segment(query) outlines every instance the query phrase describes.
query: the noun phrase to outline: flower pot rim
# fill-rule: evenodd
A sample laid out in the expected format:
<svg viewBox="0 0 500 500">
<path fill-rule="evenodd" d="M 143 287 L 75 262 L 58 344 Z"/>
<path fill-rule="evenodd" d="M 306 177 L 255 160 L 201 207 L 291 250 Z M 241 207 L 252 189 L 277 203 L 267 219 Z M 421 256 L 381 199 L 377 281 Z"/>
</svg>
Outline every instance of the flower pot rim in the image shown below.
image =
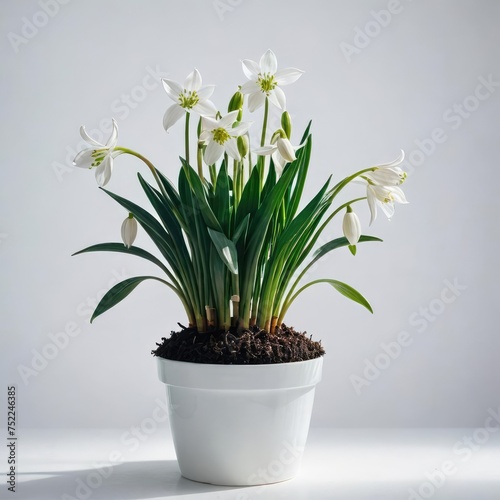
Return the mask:
<svg viewBox="0 0 500 500">
<path fill-rule="evenodd" d="M 315 386 L 321 379 L 323 356 L 308 360 L 282 363 L 247 365 L 249 364 L 214 364 L 180 361 L 157 357 L 158 378 L 167 385 L 204 390 L 276 390 Z"/>
</svg>

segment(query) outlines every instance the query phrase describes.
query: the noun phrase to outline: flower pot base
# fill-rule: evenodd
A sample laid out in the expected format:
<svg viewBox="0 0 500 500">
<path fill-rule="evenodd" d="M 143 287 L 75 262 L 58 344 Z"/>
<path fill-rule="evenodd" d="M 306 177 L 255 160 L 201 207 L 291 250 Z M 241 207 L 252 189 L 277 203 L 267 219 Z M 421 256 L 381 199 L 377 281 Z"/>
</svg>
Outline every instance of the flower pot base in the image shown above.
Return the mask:
<svg viewBox="0 0 500 500">
<path fill-rule="evenodd" d="M 291 479 L 298 474 L 308 432 L 315 388 L 321 377 L 322 357 L 303 362 L 268 365 L 215 365 L 188 363 L 157 358 L 159 377 L 166 385 L 170 422 L 173 439 L 181 474 L 188 479 L 204 483 L 232 486 L 244 486 L 275 483 Z"/>
</svg>

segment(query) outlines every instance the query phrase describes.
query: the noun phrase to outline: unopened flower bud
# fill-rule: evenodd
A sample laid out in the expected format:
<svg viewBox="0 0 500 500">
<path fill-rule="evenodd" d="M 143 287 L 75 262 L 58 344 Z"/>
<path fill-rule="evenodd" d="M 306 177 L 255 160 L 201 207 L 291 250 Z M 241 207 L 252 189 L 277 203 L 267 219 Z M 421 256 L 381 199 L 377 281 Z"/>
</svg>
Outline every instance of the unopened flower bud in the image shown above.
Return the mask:
<svg viewBox="0 0 500 500">
<path fill-rule="evenodd" d="M 249 149 L 249 143 L 248 136 L 246 135 L 242 135 L 237 137 L 237 143 L 238 151 L 241 157 L 243 158 L 247 156 Z"/>
<path fill-rule="evenodd" d="M 281 118 L 281 125 L 288 139 L 290 139 L 292 130 L 291 118 L 288 112 L 286 111 L 282 113 Z"/>
<path fill-rule="evenodd" d="M 131 247 L 136 237 L 137 233 L 138 225 L 137 227 L 137 222 L 132 213 L 129 213 L 129 215 L 122 224 L 121 229 L 121 233 L 122 239 L 126 247 L 129 248 Z"/>
<path fill-rule="evenodd" d="M 357 215 L 353 212 L 351 207 L 348 205 L 346 213 L 343 220 L 343 232 L 348 241 L 351 246 L 355 246 L 359 240 L 361 233 L 361 227 L 359 219 Z"/>
<path fill-rule="evenodd" d="M 243 94 L 239 91 L 237 91 L 232 97 L 229 103 L 228 108 L 228 112 L 236 111 L 237 110 L 241 110 L 243 106 L 244 98 Z"/>
</svg>

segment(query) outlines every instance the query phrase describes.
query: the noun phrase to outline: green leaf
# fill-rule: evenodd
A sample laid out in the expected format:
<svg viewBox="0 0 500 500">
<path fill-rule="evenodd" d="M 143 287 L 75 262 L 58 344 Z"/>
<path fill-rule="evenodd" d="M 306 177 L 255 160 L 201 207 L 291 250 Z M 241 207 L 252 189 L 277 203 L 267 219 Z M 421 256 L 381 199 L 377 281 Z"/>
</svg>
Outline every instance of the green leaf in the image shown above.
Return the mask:
<svg viewBox="0 0 500 500">
<path fill-rule="evenodd" d="M 341 237 L 332 240 L 323 245 L 315 251 L 313 255 L 313 259 L 311 263 L 312 264 L 329 252 L 335 249 L 340 247 L 349 246 L 349 241 L 345 237 Z M 364 242 L 375 241 L 382 242 L 383 240 L 377 237 L 365 235 L 361 235 L 358 242 Z"/>
<path fill-rule="evenodd" d="M 367 309 L 372 313 L 373 313 L 372 307 L 364 297 L 356 290 L 350 286 L 342 282 L 336 280 L 328 279 L 320 280 L 316 282 L 324 282 L 329 284 L 334 287 L 337 291 L 346 297 L 358 303 L 363 306 Z"/>
<path fill-rule="evenodd" d="M 223 161 L 217 177 L 215 189 L 215 194 L 212 207 L 213 211 L 223 230 L 227 234 L 229 234 L 230 206 L 229 180 L 226 167 L 225 161 Z"/>
<path fill-rule="evenodd" d="M 302 140 L 302 144 L 307 136 L 307 141 L 304 147 L 300 149 L 298 153 L 301 160 L 296 183 L 290 195 L 290 205 L 287 209 L 287 217 L 290 221 L 295 215 L 302 197 L 302 195 L 306 180 L 309 166 L 312 144 L 312 137 L 304 135 Z M 307 128 L 306 132 L 308 132 L 311 122 L 310 122 Z"/>
<path fill-rule="evenodd" d="M 150 261 L 158 266 L 168 274 L 168 268 L 156 257 L 145 250 L 135 246 L 128 248 L 122 243 L 103 243 L 101 244 L 96 244 L 81 250 L 73 254 L 73 256 L 85 253 L 102 251 L 115 252 L 138 256 L 145 259 Z"/>
<path fill-rule="evenodd" d="M 249 215 L 248 213 L 235 230 L 232 239 L 235 244 L 237 244 L 239 240 L 243 235 L 245 240 L 247 232 L 249 226 L 250 214 Z"/>
<path fill-rule="evenodd" d="M 217 218 L 214 214 L 207 200 L 207 195 L 200 178 L 197 172 L 181 158 L 183 166 L 182 170 L 185 174 L 187 180 L 192 191 L 193 195 L 196 199 L 199 209 L 207 227 L 210 227 L 218 231 L 222 231 L 222 229 Z"/>
<path fill-rule="evenodd" d="M 236 248 L 235 244 L 222 233 L 208 228 L 209 234 L 221 259 L 227 266 L 231 273 L 238 274 L 238 257 Z"/>
<path fill-rule="evenodd" d="M 260 186 L 259 173 L 257 168 L 253 168 L 252 173 L 244 188 L 237 210 L 235 222 L 235 227 L 238 227 L 247 216 L 253 217 L 259 206 L 260 200 Z"/>
<path fill-rule="evenodd" d="M 356 290 L 350 286 L 342 282 L 336 280 L 330 279 L 319 279 L 308 283 L 299 289 L 293 296 L 285 306 L 286 310 L 287 310 L 296 297 L 310 286 L 321 283 L 327 283 L 334 287 L 337 291 L 346 297 L 362 305 L 372 313 L 373 313 L 372 308 L 366 299 Z"/>
<path fill-rule="evenodd" d="M 162 279 L 152 276 L 141 276 L 127 279 L 113 286 L 103 297 L 97 306 L 91 318 L 90 322 L 111 308 L 120 302 L 125 298 L 144 280 L 150 279 L 162 282 L 168 286 L 178 294 L 180 293 L 174 286 Z"/>
</svg>

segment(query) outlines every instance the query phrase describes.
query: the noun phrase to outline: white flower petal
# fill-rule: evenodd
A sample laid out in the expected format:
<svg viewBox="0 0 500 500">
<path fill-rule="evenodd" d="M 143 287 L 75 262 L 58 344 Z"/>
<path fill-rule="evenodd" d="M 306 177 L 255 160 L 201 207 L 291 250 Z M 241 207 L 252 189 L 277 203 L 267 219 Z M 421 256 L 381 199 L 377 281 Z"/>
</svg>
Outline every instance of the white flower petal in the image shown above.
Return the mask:
<svg viewBox="0 0 500 500">
<path fill-rule="evenodd" d="M 208 116 L 202 116 L 202 130 L 211 131 L 219 127 L 219 122 L 214 118 L 212 118 Z"/>
<path fill-rule="evenodd" d="M 184 88 L 188 91 L 197 91 L 201 88 L 202 82 L 202 78 L 198 70 L 194 68 L 194 71 L 189 74 L 186 79 L 184 83 Z"/>
<path fill-rule="evenodd" d="M 166 111 L 163 118 L 163 125 L 166 131 L 171 127 L 185 114 L 185 110 L 181 106 L 177 104 L 172 104 Z"/>
<path fill-rule="evenodd" d="M 239 153 L 237 145 L 237 140 L 234 138 L 230 138 L 232 139 L 227 140 L 224 145 L 225 146 L 225 150 L 229 156 L 238 161 L 242 159 Z"/>
<path fill-rule="evenodd" d="M 212 95 L 215 89 L 215 85 L 210 85 L 204 87 L 197 91 L 197 94 L 201 102 L 202 101 L 209 99 Z"/>
<path fill-rule="evenodd" d="M 370 221 L 369 225 L 371 225 L 376 218 L 377 214 L 377 207 L 376 198 L 371 186 L 367 184 L 367 200 L 369 207 L 371 215 Z"/>
<path fill-rule="evenodd" d="M 246 59 L 242 61 L 242 68 L 245 75 L 249 80 L 256 80 L 258 77 L 259 72 L 260 74 L 260 68 L 258 64 L 254 61 L 252 60 Z"/>
<path fill-rule="evenodd" d="M 88 148 L 81 151 L 76 155 L 73 161 L 73 165 L 81 168 L 85 168 L 89 169 L 94 160 L 92 153 L 96 150 L 92 148 Z"/>
<path fill-rule="evenodd" d="M 203 100 L 205 101 L 200 101 L 193 107 L 193 111 L 194 111 L 203 116 L 208 116 L 213 117 L 217 114 L 217 110 L 215 106 L 212 102 L 208 100 Z"/>
<path fill-rule="evenodd" d="M 260 67 L 263 74 L 268 74 L 274 75 L 277 70 L 277 59 L 274 53 L 270 49 L 260 58 Z"/>
<path fill-rule="evenodd" d="M 407 204 L 408 202 L 402 189 L 396 186 L 390 186 L 387 188 L 391 194 L 391 197 L 395 202 L 403 204 Z"/>
<path fill-rule="evenodd" d="M 276 150 L 277 152 L 277 148 L 276 146 L 268 145 L 269 146 L 265 146 L 257 148 L 254 151 L 255 154 L 260 155 L 272 155 Z"/>
<path fill-rule="evenodd" d="M 286 163 L 279 153 L 279 152 L 276 151 L 272 156 L 273 163 L 278 177 L 282 175 L 283 170 Z"/>
<path fill-rule="evenodd" d="M 394 212 L 395 210 L 393 202 L 389 202 L 387 203 L 379 203 L 381 208 L 389 220 L 394 214 Z"/>
<path fill-rule="evenodd" d="M 111 155 L 107 155 L 102 162 L 96 169 L 95 175 L 97 183 L 102 187 L 106 185 L 109 181 L 111 177 L 113 165 L 113 159 Z"/>
<path fill-rule="evenodd" d="M 212 136 L 212 135 L 211 131 L 207 130 L 203 130 L 200 135 L 199 139 L 199 142 L 204 143 L 208 141 Z"/>
<path fill-rule="evenodd" d="M 178 102 L 179 95 L 183 92 L 183 90 L 180 84 L 172 80 L 164 79 L 162 79 L 162 83 L 165 90 L 167 94 L 170 98 L 176 102 Z"/>
<path fill-rule="evenodd" d="M 286 162 L 292 162 L 296 160 L 295 152 L 293 147 L 291 143 L 288 139 L 279 138 L 277 142 L 277 147 L 280 154 Z"/>
<path fill-rule="evenodd" d="M 236 120 L 239 112 L 240 111 L 236 110 L 229 113 L 223 117 L 218 121 L 218 127 L 228 129 L 228 132 Z"/>
<path fill-rule="evenodd" d="M 84 126 L 82 125 L 80 128 L 80 134 L 83 139 L 87 142 L 92 145 L 97 146 L 97 148 L 103 148 L 106 146 L 103 144 L 98 142 L 88 135 L 86 131 Z"/>
<path fill-rule="evenodd" d="M 284 92 L 278 87 L 277 87 L 272 91 L 270 92 L 269 97 L 270 102 L 276 106 L 283 110 L 286 108 L 286 98 Z"/>
<path fill-rule="evenodd" d="M 118 135 L 118 129 L 117 124 L 114 118 L 112 119 L 113 129 L 110 137 L 106 143 L 106 147 L 111 149 L 115 147 L 117 143 Z"/>
<path fill-rule="evenodd" d="M 276 72 L 275 79 L 278 85 L 287 85 L 296 82 L 304 72 L 298 69 L 294 68 L 285 68 L 287 69 L 280 70 Z"/>
<path fill-rule="evenodd" d="M 251 125 L 253 123 L 249 122 L 242 122 L 238 125 L 228 130 L 232 136 L 240 136 L 246 133 Z"/>
<path fill-rule="evenodd" d="M 244 94 L 261 93 L 262 91 L 260 85 L 255 81 L 250 81 L 243 84 L 240 90 L 241 93 Z"/>
<path fill-rule="evenodd" d="M 249 95 L 248 102 L 248 108 L 250 112 L 253 112 L 258 109 L 263 105 L 264 105 L 265 99 L 266 97 L 264 93 L 260 92 L 256 93 L 253 93 Z"/>
<path fill-rule="evenodd" d="M 405 155 L 404 150 L 400 150 L 400 154 L 396 159 L 391 162 L 385 164 L 377 165 L 373 168 L 382 168 L 393 167 L 398 165 L 404 161 Z"/>
<path fill-rule="evenodd" d="M 224 146 L 220 144 L 213 140 L 211 140 L 208 145 L 205 151 L 204 156 L 205 163 L 208 165 L 211 165 L 217 162 L 217 160 L 221 157 L 224 152 Z"/>
</svg>

